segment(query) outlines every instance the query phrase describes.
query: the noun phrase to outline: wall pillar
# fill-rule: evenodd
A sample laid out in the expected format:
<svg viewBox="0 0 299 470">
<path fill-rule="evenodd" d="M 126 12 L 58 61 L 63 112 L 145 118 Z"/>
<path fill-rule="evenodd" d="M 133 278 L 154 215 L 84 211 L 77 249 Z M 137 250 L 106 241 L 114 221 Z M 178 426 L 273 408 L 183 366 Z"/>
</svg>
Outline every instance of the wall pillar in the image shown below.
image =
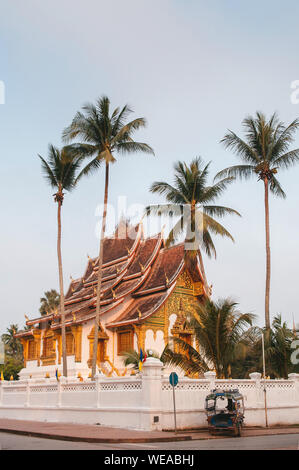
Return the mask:
<svg viewBox="0 0 299 470">
<path fill-rule="evenodd" d="M 25 407 L 30 407 L 30 379 L 27 379 L 26 388 L 26 398 Z"/>
<path fill-rule="evenodd" d="M 148 357 L 143 365 L 142 380 L 142 399 L 141 426 L 142 429 L 151 430 L 158 430 L 162 429 L 162 370 L 163 364 L 158 358 Z"/>
<path fill-rule="evenodd" d="M 265 401 L 263 387 L 262 378 L 262 374 L 257 372 L 254 372 L 249 374 L 249 376 L 251 380 L 255 381 L 256 393 L 256 401 L 255 405 L 253 402 L 252 407 L 263 408 L 265 405 Z"/>
<path fill-rule="evenodd" d="M 215 389 L 216 388 L 215 383 L 216 376 L 216 372 L 212 371 L 207 371 L 209 372 L 205 372 L 204 375 L 205 379 L 209 380 L 210 384 L 210 389 L 211 391 Z"/>
<path fill-rule="evenodd" d="M 293 373 L 289 374 L 288 375 L 288 379 L 293 381 L 294 383 L 295 393 L 295 397 L 294 395 L 295 402 L 299 403 L 299 374 Z"/>
<path fill-rule="evenodd" d="M 100 374 L 96 374 L 95 377 L 96 394 L 96 408 L 100 408 L 100 378 Z"/>
<path fill-rule="evenodd" d="M 3 402 L 3 389 L 4 381 L 1 380 L 0 383 L 0 407 L 2 406 Z"/>
</svg>

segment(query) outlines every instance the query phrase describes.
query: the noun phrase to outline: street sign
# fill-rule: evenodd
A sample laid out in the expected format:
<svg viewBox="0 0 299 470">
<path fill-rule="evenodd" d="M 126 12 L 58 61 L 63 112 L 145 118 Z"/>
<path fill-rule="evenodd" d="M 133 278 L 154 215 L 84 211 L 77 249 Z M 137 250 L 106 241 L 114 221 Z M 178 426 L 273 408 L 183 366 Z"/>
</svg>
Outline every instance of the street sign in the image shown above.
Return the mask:
<svg viewBox="0 0 299 470">
<path fill-rule="evenodd" d="M 169 381 L 172 386 L 175 387 L 178 383 L 178 375 L 174 372 L 172 372 L 169 377 Z"/>
<path fill-rule="evenodd" d="M 173 392 L 173 397 L 174 415 L 174 419 L 175 431 L 175 435 L 177 432 L 176 413 L 175 393 L 175 388 L 178 383 L 178 375 L 174 372 L 172 372 L 169 377 L 169 381 L 172 386 Z"/>
</svg>

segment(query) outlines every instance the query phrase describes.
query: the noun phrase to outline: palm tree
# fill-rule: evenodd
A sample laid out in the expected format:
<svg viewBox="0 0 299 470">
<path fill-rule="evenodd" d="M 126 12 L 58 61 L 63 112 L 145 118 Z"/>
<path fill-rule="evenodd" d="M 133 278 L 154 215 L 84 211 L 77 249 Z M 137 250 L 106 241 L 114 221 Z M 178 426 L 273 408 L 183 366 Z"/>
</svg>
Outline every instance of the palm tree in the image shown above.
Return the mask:
<svg viewBox="0 0 299 470">
<path fill-rule="evenodd" d="M 231 374 L 231 365 L 239 353 L 240 348 L 246 347 L 254 315 L 248 313 L 242 314 L 236 310 L 236 303 L 229 299 L 219 300 L 218 302 L 214 302 L 208 299 L 206 302 L 198 306 L 196 311 L 186 321 L 186 327 L 191 328 L 194 332 L 194 341 L 201 346 L 199 352 L 193 347 L 182 339 L 176 337 L 172 338 L 173 348 L 167 345 L 162 355 L 161 360 L 166 364 L 179 366 L 189 375 L 201 374 L 213 368 L 216 372 L 217 378 L 228 378 Z"/>
<path fill-rule="evenodd" d="M 269 211 L 269 190 L 276 196 L 285 198 L 286 196 L 280 184 L 275 175 L 283 168 L 288 168 L 299 161 L 299 149 L 288 150 L 291 144 L 294 140 L 294 135 L 299 126 L 299 119 L 296 119 L 287 126 L 278 120 L 277 115 L 273 114 L 268 121 L 263 113 L 257 112 L 255 117 L 249 116 L 243 120 L 243 124 L 245 132 L 245 140 L 243 140 L 233 132 L 229 131 L 221 141 L 226 148 L 230 149 L 239 156 L 243 164 L 229 167 L 221 171 L 216 175 L 215 179 L 233 176 L 242 179 L 247 179 L 253 176 L 257 176 L 264 184 L 265 227 L 266 235 L 266 277 L 265 300 L 265 323 L 267 328 L 270 328 L 270 316 L 269 312 L 270 298 L 270 279 L 271 265 L 270 242 Z"/>
<path fill-rule="evenodd" d="M 59 293 L 54 289 L 50 289 L 52 290 L 44 292 L 44 297 L 40 298 L 41 305 L 39 310 L 42 316 L 46 315 L 56 310 L 60 303 L 60 298 Z"/>
<path fill-rule="evenodd" d="M 64 299 L 63 273 L 61 249 L 61 210 L 64 199 L 64 191 L 70 191 L 75 187 L 76 178 L 81 162 L 81 157 L 79 156 L 73 155 L 69 148 L 65 147 L 60 151 L 59 149 L 50 144 L 47 161 L 39 155 L 42 166 L 42 171 L 44 175 L 51 187 L 55 188 L 54 201 L 58 204 L 57 221 L 58 226 L 57 245 L 58 264 L 59 272 L 60 298 L 60 308 L 61 320 L 62 340 L 63 374 L 66 378 L 67 375 L 66 337 L 65 322 Z"/>
<path fill-rule="evenodd" d="M 85 175 L 89 175 L 95 171 L 104 163 L 105 165 L 105 179 L 104 202 L 98 264 L 97 294 L 96 303 L 95 326 L 92 367 L 92 377 L 94 378 L 96 373 L 97 355 L 98 334 L 100 311 L 100 300 L 102 279 L 103 247 L 106 228 L 107 205 L 108 201 L 109 174 L 110 164 L 116 162 L 115 153 L 134 153 L 138 152 L 153 153 L 152 148 L 147 144 L 134 141 L 132 137 L 135 131 L 145 126 L 146 122 L 144 118 L 138 118 L 126 123 L 127 118 L 133 111 L 126 105 L 122 109 L 116 108 L 110 115 L 110 101 L 106 95 L 97 100 L 96 105 L 90 104 L 83 106 L 83 112 L 78 112 L 75 116 L 70 126 L 64 130 L 63 137 L 65 141 L 70 141 L 76 138 L 81 138 L 84 142 L 71 145 L 74 151 L 84 157 L 92 157 L 92 159 L 80 173 L 78 179 Z"/>
<path fill-rule="evenodd" d="M 202 247 L 210 258 L 213 253 L 216 259 L 216 249 L 213 242 L 211 233 L 227 237 L 234 241 L 232 236 L 214 217 L 222 217 L 228 214 L 235 214 L 240 215 L 236 210 L 226 207 L 212 204 L 224 191 L 233 178 L 226 178 L 211 186 L 207 186 L 207 181 L 210 163 L 205 166 L 201 158 L 196 158 L 191 163 L 189 168 L 185 162 L 179 162 L 174 165 L 175 175 L 175 180 L 174 185 L 164 182 L 154 182 L 149 190 L 153 193 L 157 193 L 165 196 L 167 204 L 152 205 L 147 207 L 147 212 L 160 215 L 164 213 L 168 215 L 180 217 L 168 236 L 167 245 L 172 244 L 185 230 L 185 238 L 186 260 L 190 262 L 195 257 L 198 255 L 206 293 L 209 297 L 209 290 L 201 252 Z"/>
<path fill-rule="evenodd" d="M 15 337 L 15 335 L 18 331 L 18 325 L 16 324 L 11 324 L 9 328 L 7 328 L 7 333 L 4 333 L 1 338 L 5 346 L 6 352 L 7 355 L 13 357 L 18 358 L 22 357 L 22 347 L 21 343 L 19 339 Z"/>
<path fill-rule="evenodd" d="M 291 345 L 294 338 L 294 335 L 292 330 L 288 328 L 286 322 L 282 322 L 282 318 L 281 315 L 276 315 L 272 322 L 271 328 L 267 328 L 264 330 L 265 342 L 265 350 L 266 368 L 267 374 L 279 378 L 283 378 L 287 379 L 292 367 L 291 359 L 292 349 Z M 261 355 L 259 354 L 261 350 L 261 341 L 258 341 L 256 345 L 256 351 L 259 359 L 258 363 L 261 370 L 262 368 Z"/>
</svg>

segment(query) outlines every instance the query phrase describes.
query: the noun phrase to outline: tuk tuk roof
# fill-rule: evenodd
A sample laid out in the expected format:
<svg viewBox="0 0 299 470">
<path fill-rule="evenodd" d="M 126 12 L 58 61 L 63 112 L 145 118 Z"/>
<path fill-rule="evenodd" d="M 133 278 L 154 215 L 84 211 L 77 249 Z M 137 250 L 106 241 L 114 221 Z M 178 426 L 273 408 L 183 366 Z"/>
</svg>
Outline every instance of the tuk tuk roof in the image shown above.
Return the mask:
<svg viewBox="0 0 299 470">
<path fill-rule="evenodd" d="M 228 399 L 238 400 L 243 399 L 243 395 L 240 393 L 238 389 L 228 390 L 224 390 L 216 389 L 206 397 L 206 401 L 209 400 L 214 400 L 218 398 L 219 397 L 230 398 Z"/>
</svg>

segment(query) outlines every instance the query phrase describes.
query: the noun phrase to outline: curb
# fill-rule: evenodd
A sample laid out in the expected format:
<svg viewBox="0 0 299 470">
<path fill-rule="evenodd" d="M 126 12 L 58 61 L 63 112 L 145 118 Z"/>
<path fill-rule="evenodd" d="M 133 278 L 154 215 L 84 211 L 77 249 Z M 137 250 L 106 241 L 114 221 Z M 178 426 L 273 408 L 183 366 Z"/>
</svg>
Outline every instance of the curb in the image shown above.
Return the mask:
<svg viewBox="0 0 299 470">
<path fill-rule="evenodd" d="M 49 434 L 41 432 L 30 431 L 9 429 L 5 428 L 0 428 L 0 432 L 25 436 L 56 440 L 76 442 L 97 443 L 141 443 L 168 442 L 191 441 L 193 436 L 181 436 L 164 437 L 132 438 L 108 438 L 86 437 L 75 436 L 55 434 Z"/>
</svg>

